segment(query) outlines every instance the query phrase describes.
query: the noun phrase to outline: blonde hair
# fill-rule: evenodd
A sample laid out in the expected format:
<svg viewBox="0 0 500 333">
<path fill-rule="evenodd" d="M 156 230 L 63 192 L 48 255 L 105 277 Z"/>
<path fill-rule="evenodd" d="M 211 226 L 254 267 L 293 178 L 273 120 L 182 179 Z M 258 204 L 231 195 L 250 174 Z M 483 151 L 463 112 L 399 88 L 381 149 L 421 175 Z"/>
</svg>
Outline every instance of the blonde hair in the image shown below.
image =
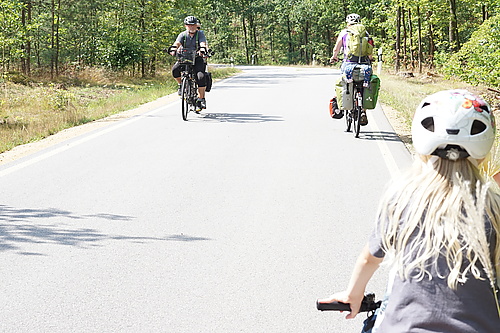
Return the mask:
<svg viewBox="0 0 500 333">
<path fill-rule="evenodd" d="M 490 178 L 494 176 L 499 173 L 500 173 L 500 163 L 496 162 L 500 159 L 500 145 L 496 142 L 481 164 L 480 166 L 480 170 L 483 175 L 487 178 Z"/>
<path fill-rule="evenodd" d="M 384 250 L 392 254 L 392 263 L 398 270 L 401 278 L 407 279 L 411 276 L 420 280 L 427 277 L 431 280 L 430 265 L 437 267 L 437 260 L 440 255 L 444 255 L 449 271 L 448 276 L 438 276 L 447 279 L 447 283 L 450 288 L 456 289 L 458 283 L 464 283 L 470 274 L 477 279 L 484 279 L 480 267 L 484 267 L 487 276 L 494 288 L 495 274 L 500 277 L 500 196 L 494 192 L 484 180 L 475 164 L 467 159 L 452 161 L 432 156 L 417 155 L 414 166 L 407 176 L 391 186 L 382 200 L 379 208 L 380 230 Z M 490 253 L 485 217 L 489 217 L 496 240 L 495 253 Z"/>
</svg>

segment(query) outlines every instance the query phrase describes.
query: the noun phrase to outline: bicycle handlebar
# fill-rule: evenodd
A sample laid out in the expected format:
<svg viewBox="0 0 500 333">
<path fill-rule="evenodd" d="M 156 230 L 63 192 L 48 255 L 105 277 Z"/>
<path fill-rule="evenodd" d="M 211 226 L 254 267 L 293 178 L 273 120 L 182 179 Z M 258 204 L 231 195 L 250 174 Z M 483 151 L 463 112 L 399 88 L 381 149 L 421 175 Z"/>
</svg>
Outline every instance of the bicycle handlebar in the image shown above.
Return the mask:
<svg viewBox="0 0 500 333">
<path fill-rule="evenodd" d="M 338 302 L 334 301 L 330 302 L 325 302 L 318 299 L 316 302 L 317 309 L 321 311 L 351 311 L 350 304 L 346 303 Z M 375 294 L 369 293 L 364 296 L 359 312 L 367 312 L 375 310 L 380 307 L 382 301 L 375 302 Z"/>
<path fill-rule="evenodd" d="M 197 51 L 199 51 L 202 56 L 205 57 L 210 57 L 215 53 L 214 51 L 203 46 L 200 46 Z M 177 52 L 177 48 L 178 49 L 176 46 L 172 45 L 167 49 L 167 53 L 171 54 L 171 52 Z"/>
</svg>

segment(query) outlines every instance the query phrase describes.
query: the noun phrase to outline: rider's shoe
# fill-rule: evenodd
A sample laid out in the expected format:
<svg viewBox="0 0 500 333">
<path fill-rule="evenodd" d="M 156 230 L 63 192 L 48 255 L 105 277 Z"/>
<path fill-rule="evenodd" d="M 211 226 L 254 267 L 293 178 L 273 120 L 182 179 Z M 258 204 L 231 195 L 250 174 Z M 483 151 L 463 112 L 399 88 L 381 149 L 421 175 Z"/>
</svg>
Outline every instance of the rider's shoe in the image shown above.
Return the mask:
<svg viewBox="0 0 500 333">
<path fill-rule="evenodd" d="M 196 113 L 199 113 L 201 110 L 206 108 L 206 102 L 204 98 L 198 98 L 196 102 Z"/>
<path fill-rule="evenodd" d="M 366 126 L 368 124 L 368 120 L 366 114 L 366 113 L 364 110 L 361 114 L 360 121 L 360 125 L 362 126 Z"/>
<path fill-rule="evenodd" d="M 201 111 L 202 109 L 206 109 L 206 102 L 205 98 L 198 98 L 196 102 L 196 105 L 197 111 Z"/>
<path fill-rule="evenodd" d="M 178 91 L 177 92 L 180 97 L 181 95 L 181 84 L 178 84 Z"/>
</svg>

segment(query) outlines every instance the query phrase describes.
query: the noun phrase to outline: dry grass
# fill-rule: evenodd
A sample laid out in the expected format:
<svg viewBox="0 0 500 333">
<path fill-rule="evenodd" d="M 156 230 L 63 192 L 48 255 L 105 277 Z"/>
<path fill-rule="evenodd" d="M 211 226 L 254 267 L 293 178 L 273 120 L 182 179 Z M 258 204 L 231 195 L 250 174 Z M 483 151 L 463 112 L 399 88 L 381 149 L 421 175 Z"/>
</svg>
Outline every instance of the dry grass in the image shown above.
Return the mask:
<svg viewBox="0 0 500 333">
<path fill-rule="evenodd" d="M 402 140 L 409 148 L 412 152 L 411 139 L 411 123 L 415 109 L 421 100 L 428 95 L 446 89 L 466 89 L 479 95 L 486 99 L 491 105 L 498 124 L 500 124 L 500 101 L 497 94 L 488 91 L 486 87 L 471 86 L 462 82 L 450 80 L 446 80 L 438 75 L 427 72 L 422 75 L 414 74 L 414 77 L 406 77 L 402 75 L 396 75 L 386 71 L 380 75 L 381 81 L 381 86 L 379 96 L 379 101 L 384 105 L 384 109 Z M 494 148 L 492 150 L 492 156 L 495 165 L 500 165 L 500 131 L 497 131 L 497 137 Z"/>
<path fill-rule="evenodd" d="M 13 80 L 20 83 L 14 83 L 7 80 L 0 81 L 0 153 L 11 149 L 16 146 L 38 140 L 70 127 L 76 126 L 133 108 L 176 91 L 177 85 L 168 71 L 151 78 L 143 79 L 96 68 L 74 73 L 70 73 L 54 82 L 39 79 L 35 82 L 25 79 L 19 79 Z M 211 68 L 215 78 L 232 75 L 237 70 L 229 68 Z"/>
</svg>

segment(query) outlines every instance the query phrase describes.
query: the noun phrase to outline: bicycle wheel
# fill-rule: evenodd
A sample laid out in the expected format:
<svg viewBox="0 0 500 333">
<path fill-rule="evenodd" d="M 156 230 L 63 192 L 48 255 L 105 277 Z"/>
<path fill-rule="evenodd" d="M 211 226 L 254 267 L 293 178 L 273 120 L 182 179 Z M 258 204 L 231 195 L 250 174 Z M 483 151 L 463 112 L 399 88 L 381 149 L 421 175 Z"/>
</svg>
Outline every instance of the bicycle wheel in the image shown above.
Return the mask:
<svg viewBox="0 0 500 333">
<path fill-rule="evenodd" d="M 182 113 L 182 117 L 184 121 L 187 121 L 187 117 L 189 110 L 189 101 L 191 93 L 191 89 L 188 78 L 184 77 L 182 78 L 181 89 L 182 92 L 181 97 L 181 102 L 182 106 L 181 107 Z"/>
<path fill-rule="evenodd" d="M 354 102 L 353 119 L 353 131 L 355 138 L 359 138 L 360 128 L 360 123 L 362 111 L 362 105 L 358 104 L 361 99 L 361 94 L 358 90 L 356 93 L 356 97 Z"/>
<path fill-rule="evenodd" d="M 191 79 L 190 82 L 190 95 L 191 93 L 190 102 L 190 111 L 191 111 L 195 112 L 197 108 L 197 102 L 198 92 L 197 85 L 194 79 Z"/>
<path fill-rule="evenodd" d="M 353 112 L 353 110 L 345 110 L 344 113 L 345 111 L 346 128 L 346 132 L 349 132 L 351 130 L 351 126 L 353 118 L 352 116 Z"/>
</svg>

